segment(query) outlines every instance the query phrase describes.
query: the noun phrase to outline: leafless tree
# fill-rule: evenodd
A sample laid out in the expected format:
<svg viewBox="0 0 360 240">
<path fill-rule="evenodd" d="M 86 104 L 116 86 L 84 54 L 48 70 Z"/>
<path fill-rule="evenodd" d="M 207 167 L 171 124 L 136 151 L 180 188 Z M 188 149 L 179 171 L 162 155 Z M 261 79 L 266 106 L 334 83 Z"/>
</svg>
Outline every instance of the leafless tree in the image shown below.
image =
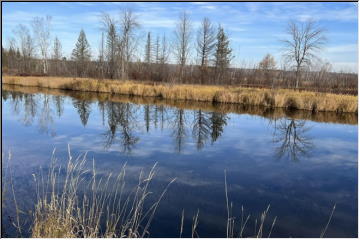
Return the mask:
<svg viewBox="0 0 360 240">
<path fill-rule="evenodd" d="M 152 61 L 152 49 L 151 34 L 149 31 L 147 35 L 147 40 L 145 48 L 145 61 L 147 65 L 151 65 L 150 64 Z"/>
<path fill-rule="evenodd" d="M 119 43 L 118 34 L 116 30 L 116 21 L 108 14 L 103 13 L 101 21 L 102 19 L 103 29 L 106 34 L 106 41 L 105 58 L 107 62 L 107 72 L 110 79 L 116 78 L 118 74 L 117 73 L 117 67 L 119 58 L 118 55 L 120 54 L 119 50 Z"/>
<path fill-rule="evenodd" d="M 35 51 L 34 41 L 30 33 L 29 29 L 25 26 L 21 24 L 20 25 L 19 24 L 13 32 L 17 35 L 21 53 L 22 61 L 22 70 L 23 72 L 28 74 L 31 70 L 30 68 L 31 60 L 34 56 L 34 49 Z"/>
<path fill-rule="evenodd" d="M 136 17 L 130 9 L 124 9 L 121 14 L 120 19 L 120 24 L 121 34 L 120 38 L 121 58 L 121 78 L 125 80 L 128 76 L 128 66 L 134 51 L 134 47 L 136 46 L 135 31 L 139 26 L 139 22 L 138 24 Z"/>
<path fill-rule="evenodd" d="M 54 70 L 56 75 L 60 74 L 59 73 L 59 67 L 62 56 L 62 46 L 60 40 L 56 37 L 54 41 L 53 50 L 52 59 L 54 63 Z"/>
<path fill-rule="evenodd" d="M 60 60 L 62 56 L 62 46 L 60 41 L 56 36 L 55 38 L 53 48 L 53 52 L 52 59 L 56 60 Z"/>
<path fill-rule="evenodd" d="M 41 17 L 35 17 L 33 20 L 32 25 L 36 40 L 38 44 L 42 58 L 43 66 L 43 73 L 47 75 L 48 67 L 48 51 L 50 44 L 50 32 L 51 16 L 46 16 L 45 18 Z"/>
<path fill-rule="evenodd" d="M 325 31 L 323 28 L 319 27 L 315 21 L 311 20 L 304 23 L 297 23 L 291 20 L 289 23 L 286 31 L 290 38 L 283 40 L 285 46 L 284 53 L 285 56 L 289 61 L 294 62 L 296 74 L 295 87 L 298 88 L 299 84 L 301 71 L 306 65 L 310 65 L 313 58 L 315 57 L 316 51 L 320 50 L 326 42 Z"/>
<path fill-rule="evenodd" d="M 272 86 L 273 88 L 274 82 L 274 75 L 273 73 L 276 67 L 276 63 L 274 58 L 272 55 L 268 54 L 260 61 L 259 65 L 259 69 L 262 70 L 265 80 L 267 84 Z"/>
<path fill-rule="evenodd" d="M 183 12 L 180 16 L 176 28 L 175 33 L 176 41 L 175 52 L 178 64 L 179 64 L 179 77 L 180 81 L 183 81 L 185 67 L 189 56 L 190 48 L 189 50 L 190 45 L 191 31 L 191 23 L 189 15 L 185 12 Z"/>
<path fill-rule="evenodd" d="M 200 78 L 201 82 L 199 83 L 203 83 L 205 78 L 207 78 L 207 68 L 209 64 L 209 59 L 213 54 L 215 48 L 216 38 L 216 34 L 213 26 L 208 18 L 204 18 L 198 31 L 197 38 L 197 46 L 196 48 L 200 62 L 200 72 L 201 76 Z"/>
<path fill-rule="evenodd" d="M 100 79 L 104 78 L 105 59 L 104 48 L 105 50 L 104 43 L 104 32 L 102 32 L 101 37 L 101 39 L 99 51 L 98 63 L 99 75 Z"/>
</svg>

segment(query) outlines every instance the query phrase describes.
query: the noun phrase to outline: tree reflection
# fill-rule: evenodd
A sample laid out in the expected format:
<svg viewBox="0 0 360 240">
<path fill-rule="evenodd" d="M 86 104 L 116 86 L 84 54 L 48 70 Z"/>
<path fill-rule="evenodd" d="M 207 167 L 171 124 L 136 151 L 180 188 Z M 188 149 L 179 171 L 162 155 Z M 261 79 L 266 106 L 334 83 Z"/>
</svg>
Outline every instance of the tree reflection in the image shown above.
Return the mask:
<svg viewBox="0 0 360 240">
<path fill-rule="evenodd" d="M 50 99 L 50 96 L 45 94 L 43 96 L 42 107 L 40 111 L 39 120 L 39 128 L 40 132 L 47 133 L 51 132 L 51 135 L 56 135 L 54 131 L 52 130 L 51 129 L 51 124 L 53 123 L 53 119 Z"/>
<path fill-rule="evenodd" d="M 218 140 L 221 136 L 227 123 L 228 118 L 226 114 L 215 112 L 209 112 L 205 111 L 200 108 L 194 111 L 187 111 L 181 107 L 177 108 L 169 107 L 165 104 L 139 105 L 127 102 L 98 101 L 97 105 L 100 118 L 99 123 L 103 125 L 105 129 L 103 142 L 105 150 L 111 148 L 115 144 L 120 145 L 122 152 L 131 153 L 135 146 L 139 141 L 139 137 L 136 136 L 135 131 L 141 127 L 145 127 L 146 132 L 150 132 L 152 125 L 154 129 L 171 127 L 171 135 L 175 151 L 182 152 L 190 129 L 192 137 L 197 149 L 202 150 L 208 141 L 212 143 Z M 3 100 L 10 102 L 13 113 L 20 116 L 20 120 L 26 125 L 31 125 L 38 122 L 39 132 L 55 134 L 53 128 L 55 115 L 60 119 L 64 113 L 65 96 L 44 94 L 40 93 L 25 93 L 13 91 L 3 91 Z M 77 95 L 72 97 L 70 102 L 76 110 L 83 126 L 87 125 L 93 107 L 92 100 L 84 94 L 81 98 Z M 143 124 L 138 124 L 140 120 Z M 190 122 L 190 117 L 193 117 Z"/>
<path fill-rule="evenodd" d="M 228 116 L 225 114 L 224 113 L 212 112 L 211 115 L 210 119 L 211 123 L 211 138 L 213 144 L 222 134 L 224 129 L 225 128 L 223 127 L 227 125 Z"/>
<path fill-rule="evenodd" d="M 24 121 L 25 125 L 31 125 L 36 115 L 37 109 L 37 105 L 36 98 L 35 94 L 25 94 L 24 99 Z"/>
<path fill-rule="evenodd" d="M 175 109 L 174 116 L 173 129 L 173 135 L 175 138 L 175 147 L 176 151 L 180 153 L 182 150 L 184 143 L 186 135 L 186 131 L 185 124 L 186 122 L 185 113 L 183 109 Z"/>
<path fill-rule="evenodd" d="M 132 107 L 131 103 L 116 103 L 110 102 L 106 104 L 106 108 L 108 120 L 108 124 L 109 128 L 104 134 L 105 138 L 105 149 L 108 149 L 118 140 L 122 147 L 122 151 L 126 153 L 131 153 L 133 147 L 139 140 L 139 138 L 133 135 L 133 127 L 135 120 L 133 116 Z"/>
<path fill-rule="evenodd" d="M 150 120 L 151 122 L 150 115 L 150 107 L 149 105 L 145 105 L 144 108 L 144 119 L 147 133 L 148 131 L 149 133 L 150 127 Z"/>
<path fill-rule="evenodd" d="M 196 141 L 196 145 L 198 150 L 200 150 L 204 147 L 205 143 L 209 137 L 211 130 L 211 123 L 209 114 L 200 110 L 196 110 L 198 111 L 194 111 L 194 116 L 193 127 L 192 131 L 193 137 Z"/>
<path fill-rule="evenodd" d="M 19 115 L 20 113 L 20 105 L 22 101 L 24 93 L 23 95 L 23 93 L 15 92 L 11 92 L 11 97 L 12 107 L 14 114 Z"/>
<path fill-rule="evenodd" d="M 57 116 L 60 118 L 62 116 L 64 109 L 63 107 L 64 103 L 64 96 L 53 96 L 53 99 L 56 110 Z"/>
<path fill-rule="evenodd" d="M 85 127 L 87 124 L 91 110 L 91 103 L 90 101 L 75 99 L 73 99 L 73 104 L 74 108 L 76 108 L 78 112 L 83 126 Z"/>
<path fill-rule="evenodd" d="M 302 120 L 288 119 L 281 119 L 274 127 L 275 131 L 274 132 L 274 142 L 280 145 L 276 149 L 276 154 L 279 159 L 284 157 L 290 159 L 294 161 L 298 161 L 302 157 L 307 156 L 309 152 L 313 147 L 311 140 L 307 135 L 307 133 L 310 128 L 306 127 L 306 121 Z"/>
</svg>

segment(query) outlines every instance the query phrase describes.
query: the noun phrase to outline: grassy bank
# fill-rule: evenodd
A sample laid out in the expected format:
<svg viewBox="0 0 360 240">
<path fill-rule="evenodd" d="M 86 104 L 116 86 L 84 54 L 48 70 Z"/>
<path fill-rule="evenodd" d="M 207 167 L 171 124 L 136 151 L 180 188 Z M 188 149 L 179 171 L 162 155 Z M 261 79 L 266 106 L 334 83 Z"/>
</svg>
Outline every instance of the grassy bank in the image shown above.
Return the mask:
<svg viewBox="0 0 360 240">
<path fill-rule="evenodd" d="M 259 106 L 254 106 L 239 104 L 230 104 L 199 101 L 190 101 L 166 99 L 162 99 L 154 97 L 148 97 L 134 96 L 115 94 L 92 92 L 69 91 L 65 90 L 34 87 L 27 87 L 5 84 L 2 86 L 4 91 L 10 91 L 11 93 L 30 94 L 42 93 L 57 96 L 67 96 L 82 101 L 116 102 L 127 103 L 131 103 L 144 105 L 153 105 L 179 108 L 189 110 L 200 110 L 211 112 L 246 114 L 254 115 L 264 117 L 268 119 L 277 119 L 287 117 L 295 119 L 308 120 L 319 122 L 349 124 L 358 124 L 358 119 L 357 114 L 353 113 L 321 112 L 314 113 L 310 111 L 299 110 L 295 111 L 288 111 L 283 108 L 270 108 Z"/>
<path fill-rule="evenodd" d="M 357 96 L 343 95 L 303 91 L 301 92 L 293 90 L 283 89 L 278 89 L 274 90 L 268 89 L 246 88 L 231 86 L 180 85 L 171 85 L 146 83 L 130 81 L 108 80 L 100 80 L 84 78 L 41 77 L 31 77 L 3 76 L 2 83 L 18 85 L 80 91 L 99 92 L 130 95 L 135 96 L 156 97 L 174 100 L 185 100 L 226 103 L 236 103 L 269 107 L 280 107 L 290 109 L 296 109 L 307 110 L 315 112 L 323 111 L 342 112 L 357 112 L 358 105 L 357 100 Z"/>
</svg>

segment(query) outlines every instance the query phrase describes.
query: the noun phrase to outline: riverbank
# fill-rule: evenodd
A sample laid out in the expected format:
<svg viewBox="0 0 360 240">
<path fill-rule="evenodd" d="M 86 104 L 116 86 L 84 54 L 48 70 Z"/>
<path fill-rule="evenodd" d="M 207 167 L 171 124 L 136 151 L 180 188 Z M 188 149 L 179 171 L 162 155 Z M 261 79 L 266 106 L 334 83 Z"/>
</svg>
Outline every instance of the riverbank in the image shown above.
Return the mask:
<svg viewBox="0 0 360 240">
<path fill-rule="evenodd" d="M 214 112 L 242 114 L 247 114 L 264 117 L 270 120 L 274 120 L 286 117 L 299 120 L 308 120 L 318 122 L 348 124 L 353 125 L 358 123 L 358 118 L 356 113 L 339 113 L 327 111 L 313 113 L 313 112 L 301 110 L 289 111 L 283 108 L 270 108 L 259 106 L 254 106 L 239 104 L 233 104 L 193 101 L 180 100 L 162 99 L 154 97 L 131 96 L 127 95 L 114 94 L 95 92 L 72 91 L 66 90 L 45 88 L 20 86 L 16 85 L 5 84 L 2 86 L 3 92 L 3 97 L 6 98 L 7 91 L 11 93 L 14 97 L 14 92 L 20 94 L 35 94 L 39 93 L 57 96 L 67 96 L 82 101 L 101 102 L 130 103 L 142 105 L 153 105 L 190 110 L 201 110 L 209 112 Z"/>
<path fill-rule="evenodd" d="M 357 112 L 358 106 L 357 96 L 323 93 L 304 91 L 298 91 L 286 89 L 277 89 L 273 90 L 269 89 L 247 88 L 231 86 L 188 85 L 190 84 L 174 85 L 170 85 L 138 82 L 134 81 L 108 80 L 101 80 L 84 78 L 46 77 L 31 77 L 9 76 L 2 76 L 2 83 L 23 86 L 42 87 L 47 88 L 68 90 L 92 92 L 120 94 L 133 96 L 156 97 L 173 100 L 186 100 L 206 102 L 232 103 L 270 107 L 280 107 L 288 109 L 296 109 L 317 112 L 329 111 L 334 112 Z"/>
</svg>

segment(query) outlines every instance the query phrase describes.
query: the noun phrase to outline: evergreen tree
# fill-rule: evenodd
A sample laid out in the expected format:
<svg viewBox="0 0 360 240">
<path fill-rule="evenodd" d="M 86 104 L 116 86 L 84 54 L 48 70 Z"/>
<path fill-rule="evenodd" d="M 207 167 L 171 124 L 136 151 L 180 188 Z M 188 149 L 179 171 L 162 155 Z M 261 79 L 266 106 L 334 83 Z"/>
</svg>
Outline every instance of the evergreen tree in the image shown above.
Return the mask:
<svg viewBox="0 0 360 240">
<path fill-rule="evenodd" d="M 91 51 L 90 46 L 86 38 L 85 31 L 81 30 L 79 35 L 78 40 L 72 52 L 72 60 L 75 61 L 77 75 L 80 76 L 84 76 L 86 72 L 87 65 L 90 60 L 91 56 Z"/>
<path fill-rule="evenodd" d="M 215 57 L 215 58 L 216 80 L 218 84 L 220 79 L 223 80 L 225 73 L 226 69 L 229 67 L 232 57 L 231 52 L 232 54 L 232 50 L 230 47 L 230 42 L 222 26 L 219 26 L 218 32 L 217 35 L 217 39 Z"/>
</svg>

